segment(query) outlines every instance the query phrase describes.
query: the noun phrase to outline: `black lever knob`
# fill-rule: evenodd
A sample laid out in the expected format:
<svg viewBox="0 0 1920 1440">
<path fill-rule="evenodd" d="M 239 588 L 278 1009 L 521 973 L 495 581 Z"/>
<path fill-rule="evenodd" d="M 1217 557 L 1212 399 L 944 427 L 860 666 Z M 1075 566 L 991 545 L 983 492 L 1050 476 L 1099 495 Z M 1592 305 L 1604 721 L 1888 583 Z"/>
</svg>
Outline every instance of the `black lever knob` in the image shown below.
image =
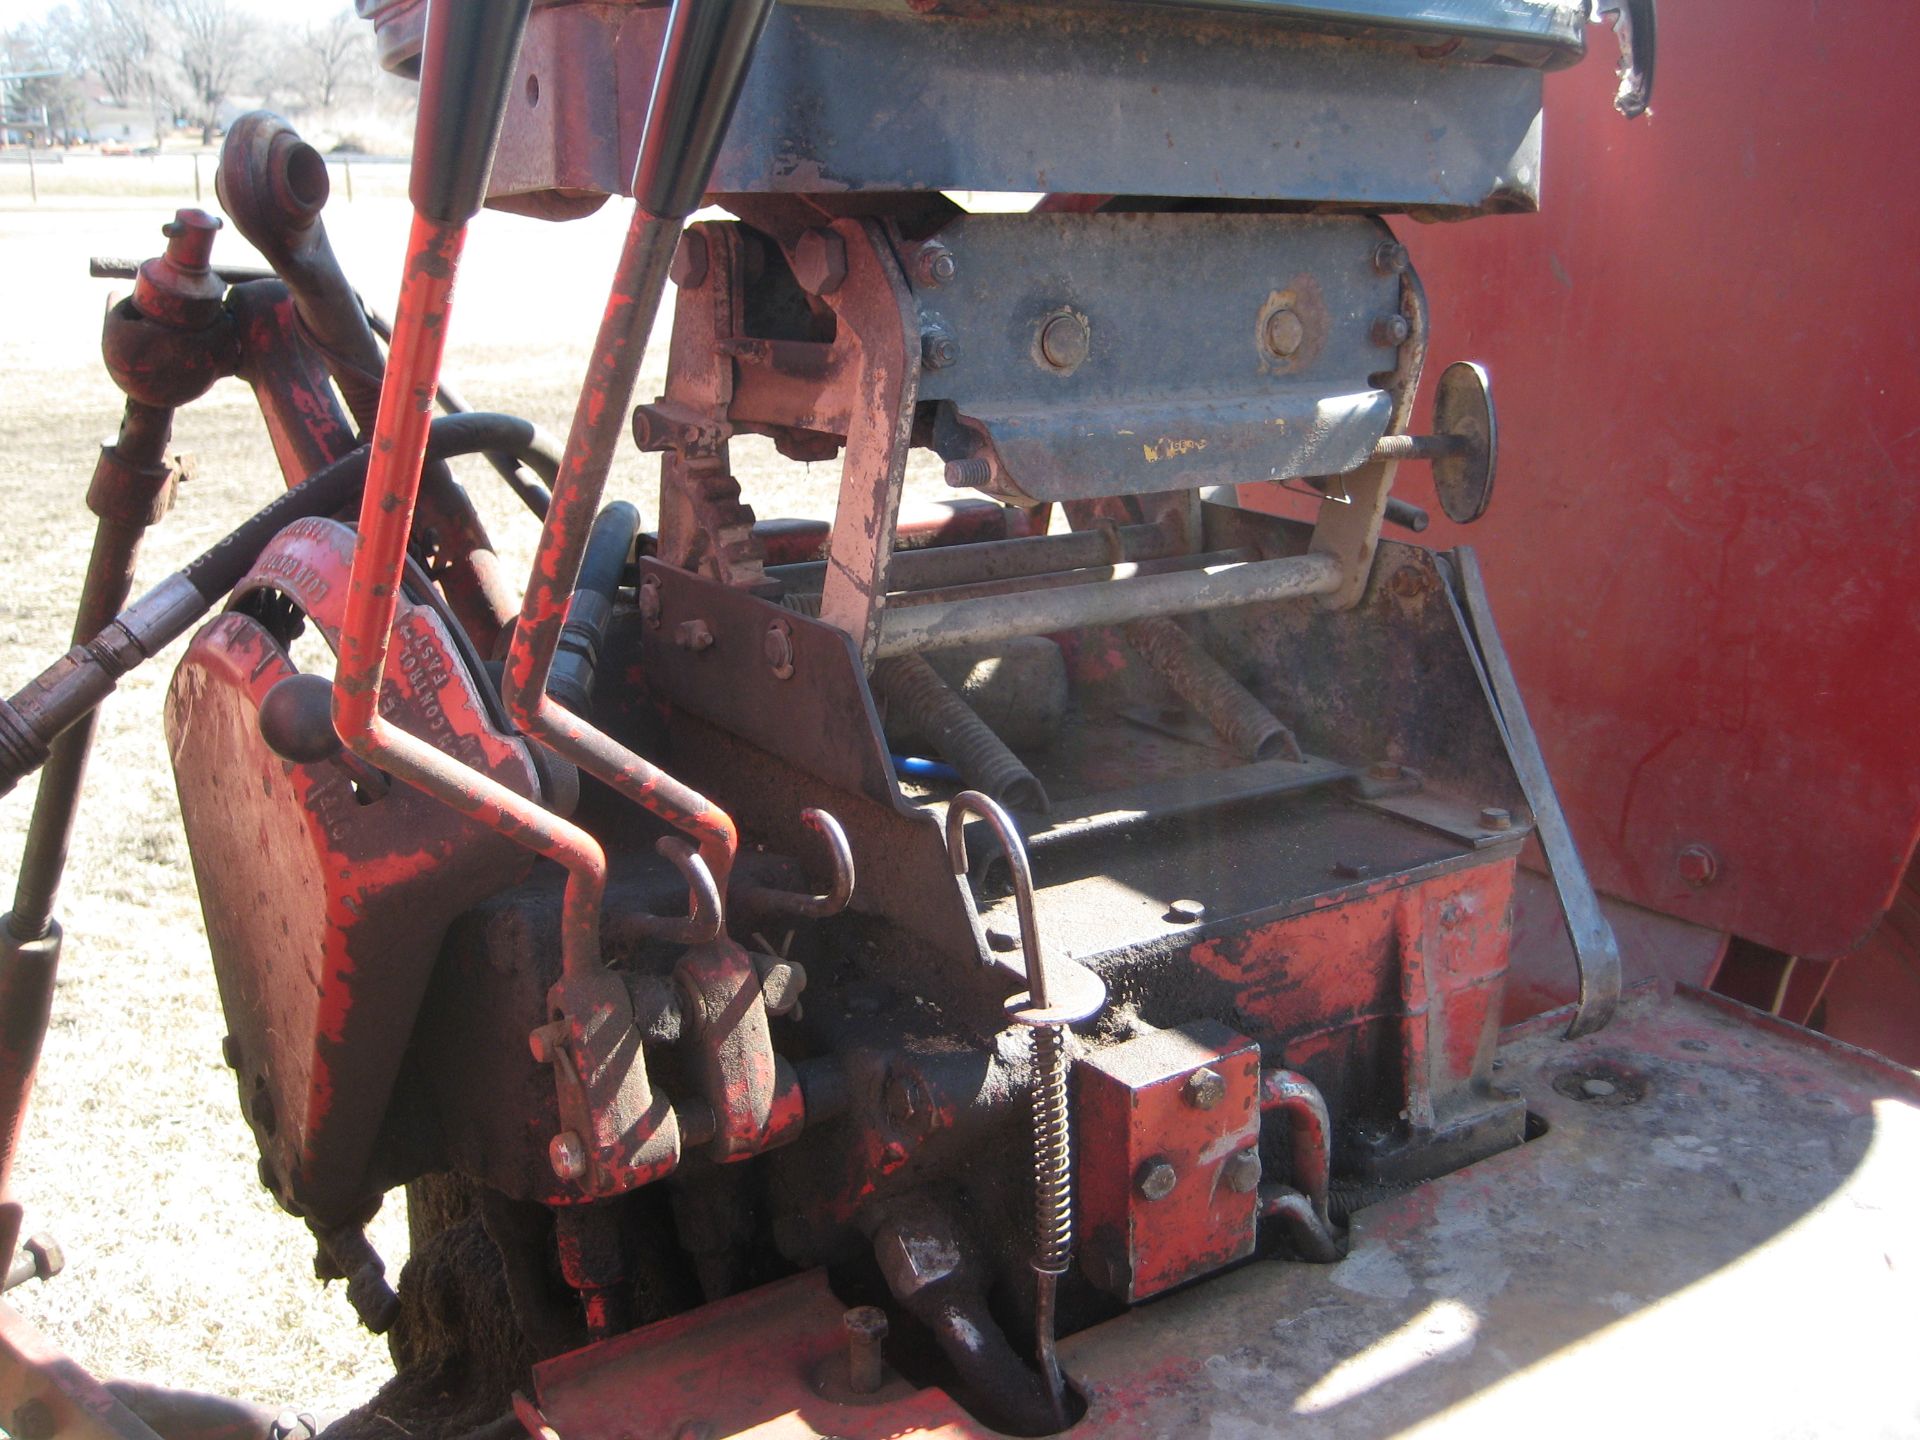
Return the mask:
<svg viewBox="0 0 1920 1440">
<path fill-rule="evenodd" d="M 756 44 L 770 12 L 772 0 L 675 0 L 668 20 L 634 178 L 633 195 L 645 213 L 661 218 L 680 219 L 698 208 L 741 90 Z"/>
<path fill-rule="evenodd" d="M 458 225 L 471 220 L 483 203 L 531 0 L 431 0 L 422 52 L 421 85 L 409 195 L 416 213 L 441 224 Z"/>
</svg>

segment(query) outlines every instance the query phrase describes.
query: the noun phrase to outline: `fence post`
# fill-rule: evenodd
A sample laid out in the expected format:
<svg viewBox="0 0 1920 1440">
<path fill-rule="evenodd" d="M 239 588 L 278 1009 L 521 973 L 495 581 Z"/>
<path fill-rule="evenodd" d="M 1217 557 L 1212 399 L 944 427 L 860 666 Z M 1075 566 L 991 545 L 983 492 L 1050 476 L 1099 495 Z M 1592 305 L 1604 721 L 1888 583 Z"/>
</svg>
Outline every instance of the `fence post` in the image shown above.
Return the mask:
<svg viewBox="0 0 1920 1440">
<path fill-rule="evenodd" d="M 193 158 L 194 193 L 196 206 L 200 206 L 202 199 L 202 185 L 200 167 L 200 152 L 194 151 Z"/>
<path fill-rule="evenodd" d="M 27 156 L 32 204 L 37 204 L 38 197 L 37 188 L 37 174 L 35 164 L 33 143 L 30 137 L 27 146 Z"/>
</svg>

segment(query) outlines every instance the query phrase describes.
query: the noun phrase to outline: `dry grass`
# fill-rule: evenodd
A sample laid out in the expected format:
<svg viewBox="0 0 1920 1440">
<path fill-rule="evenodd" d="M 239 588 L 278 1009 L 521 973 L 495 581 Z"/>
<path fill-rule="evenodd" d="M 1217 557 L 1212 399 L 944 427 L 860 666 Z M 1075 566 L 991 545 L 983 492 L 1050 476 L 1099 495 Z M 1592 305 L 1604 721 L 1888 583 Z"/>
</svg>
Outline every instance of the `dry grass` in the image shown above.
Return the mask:
<svg viewBox="0 0 1920 1440">
<path fill-rule="evenodd" d="M 33 1227 L 54 1231 L 67 1251 L 67 1273 L 9 1298 L 90 1369 L 337 1412 L 371 1392 L 388 1372 L 383 1344 L 359 1331 L 343 1295 L 315 1283 L 305 1228 L 276 1209 L 254 1178 L 255 1156 L 218 1049 L 223 1028 L 161 738 L 160 707 L 174 656 L 134 673 L 106 708 L 60 914 L 68 936 L 56 1006 L 15 1184 Z M 110 285 L 86 278 L 88 254 L 151 255 L 173 204 L 192 203 L 191 179 L 162 198 L 48 193 L 30 205 L 18 167 L 0 168 L 0 396 L 0 507 L 9 533 L 0 567 L 0 685 L 11 691 L 63 651 L 92 527 L 82 502 L 96 444 L 113 433 L 122 401 L 98 363 L 98 322 Z M 471 240 L 447 369 L 475 406 L 517 411 L 563 434 L 624 217 L 612 206 L 600 216 L 560 228 L 488 213 Z M 268 497 L 280 483 L 248 390 L 230 380 L 178 416 L 175 446 L 198 457 L 199 476 L 149 542 L 140 571 L 148 583 L 185 561 Z M 404 204 L 357 187 L 354 205 L 337 193 L 328 221 L 348 272 L 376 303 L 390 310 L 407 216 Z M 806 476 L 759 448 L 740 465 L 763 514 L 820 513 L 832 493 L 828 468 Z M 537 531 L 483 466 L 464 475 L 509 558 L 522 568 Z M 630 451 L 617 464 L 613 489 L 652 510 L 653 464 Z M 32 799 L 30 783 L 0 802 L 0 855 L 17 854 Z M 405 1224 L 397 1198 L 376 1222 L 374 1238 L 396 1272 L 405 1252 Z M 658 392 L 665 334 L 657 336 L 641 394 Z M 257 261 L 229 234 L 216 254 L 237 264 Z"/>
</svg>

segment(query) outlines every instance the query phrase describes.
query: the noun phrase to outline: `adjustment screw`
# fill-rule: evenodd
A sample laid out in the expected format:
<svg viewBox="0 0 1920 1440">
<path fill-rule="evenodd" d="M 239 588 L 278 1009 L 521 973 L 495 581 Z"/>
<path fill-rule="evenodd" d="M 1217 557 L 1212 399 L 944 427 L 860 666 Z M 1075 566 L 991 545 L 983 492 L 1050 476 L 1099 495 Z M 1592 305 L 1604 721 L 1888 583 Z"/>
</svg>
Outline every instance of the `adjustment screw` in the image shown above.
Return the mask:
<svg viewBox="0 0 1920 1440">
<path fill-rule="evenodd" d="M 1377 346 L 1398 346 L 1406 341 L 1410 334 L 1410 324 L 1403 315 L 1395 314 L 1381 317 L 1374 322 L 1370 337 Z"/>
<path fill-rule="evenodd" d="M 1228 1159 L 1223 1169 L 1223 1178 L 1229 1189 L 1238 1194 L 1250 1194 L 1258 1187 L 1262 1173 L 1262 1162 L 1257 1148 L 1250 1148 L 1238 1152 Z"/>
<path fill-rule="evenodd" d="M 949 248 L 937 241 L 930 241 L 921 247 L 915 260 L 915 276 L 924 284 L 932 286 L 944 285 L 954 278 L 957 268 L 956 260 Z"/>
<path fill-rule="evenodd" d="M 792 269 L 797 282 L 806 293 L 818 297 L 831 295 L 840 288 L 847 275 L 847 257 L 844 239 L 835 231 L 823 229 L 815 229 L 804 232 L 795 245 Z"/>
<path fill-rule="evenodd" d="M 1409 253 L 1405 246 L 1395 241 L 1384 241 L 1375 249 L 1372 259 L 1374 269 L 1385 276 L 1403 274 L 1408 267 L 1410 259 Z"/>
<path fill-rule="evenodd" d="M 795 672 L 791 624 L 784 620 L 776 620 L 769 624 L 763 638 L 763 657 L 776 678 L 783 680 L 790 679 Z"/>
<path fill-rule="evenodd" d="M 886 1313 L 877 1306 L 859 1306 L 848 1309 L 842 1318 L 848 1339 L 849 1387 L 855 1394 L 871 1394 L 880 1389 L 883 1382 L 882 1343 L 890 1330 Z"/>
<path fill-rule="evenodd" d="M 1299 350 L 1305 339 L 1305 325 L 1291 308 L 1275 310 L 1265 321 L 1264 338 L 1267 349 L 1276 357 L 1284 359 L 1292 356 Z"/>
<path fill-rule="evenodd" d="M 1045 364 L 1064 373 L 1074 371 L 1087 359 L 1090 349 L 1090 333 L 1086 320 L 1071 312 L 1061 312 L 1051 316 L 1043 324 L 1038 342 L 1040 355 Z"/>
<path fill-rule="evenodd" d="M 1513 820 L 1510 811 L 1502 807 L 1488 806 L 1481 809 L 1478 816 L 1480 827 L 1489 830 L 1503 831 L 1512 828 Z"/>
<path fill-rule="evenodd" d="M 944 473 L 945 483 L 952 488 L 971 488 L 984 489 L 991 485 L 994 473 L 992 461 L 983 457 L 974 457 L 965 459 L 947 462 Z"/>
<path fill-rule="evenodd" d="M 922 358 L 925 368 L 935 370 L 948 368 L 957 363 L 960 357 L 960 349 L 956 338 L 944 325 L 936 323 L 924 330 L 922 336 Z"/>
<path fill-rule="evenodd" d="M 557 1134 L 549 1144 L 549 1160 L 555 1175 L 562 1180 L 575 1181 L 585 1175 L 587 1168 L 587 1159 L 583 1143 L 576 1132 L 569 1130 Z"/>
<path fill-rule="evenodd" d="M 1164 1199 L 1172 1193 L 1178 1181 L 1177 1173 L 1172 1165 L 1164 1161 L 1149 1161 L 1141 1168 L 1136 1181 L 1136 1189 L 1143 1198 L 1156 1202 Z"/>
<path fill-rule="evenodd" d="M 709 269 L 709 247 L 705 236 L 696 231 L 690 230 L 683 234 L 674 255 L 669 273 L 672 281 L 679 288 L 697 288 L 704 283 Z"/>
<path fill-rule="evenodd" d="M 1719 862 L 1714 851 L 1704 844 L 1696 843 L 1684 847 L 1678 858 L 1678 869 L 1681 877 L 1686 884 L 1694 888 L 1702 888 L 1714 882 L 1717 876 Z"/>
<path fill-rule="evenodd" d="M 1226 1085 L 1224 1078 L 1211 1068 L 1203 1067 L 1191 1073 L 1184 1085 L 1183 1094 L 1187 1103 L 1201 1110 L 1215 1109 L 1225 1097 Z"/>
<path fill-rule="evenodd" d="M 1165 913 L 1165 918 L 1169 921 L 1182 924 L 1197 924 L 1205 918 L 1207 912 L 1204 903 L 1188 898 L 1172 900 Z"/>
</svg>

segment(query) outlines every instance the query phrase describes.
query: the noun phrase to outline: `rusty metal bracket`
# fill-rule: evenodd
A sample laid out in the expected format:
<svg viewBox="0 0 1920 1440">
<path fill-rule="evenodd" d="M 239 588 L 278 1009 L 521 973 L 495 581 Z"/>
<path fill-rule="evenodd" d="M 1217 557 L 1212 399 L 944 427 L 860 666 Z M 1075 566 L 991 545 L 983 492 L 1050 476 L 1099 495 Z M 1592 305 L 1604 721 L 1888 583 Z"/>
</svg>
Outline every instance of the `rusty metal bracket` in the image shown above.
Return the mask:
<svg viewBox="0 0 1920 1440">
<path fill-rule="evenodd" d="M 1487 690 L 1506 749 L 1533 815 L 1537 834 L 1556 888 L 1579 971 L 1580 997 L 1565 1035 L 1569 1040 L 1595 1032 L 1610 1022 L 1618 1004 L 1622 981 L 1619 947 L 1581 860 L 1496 627 L 1474 550 L 1464 546 L 1434 558 L 1448 584 L 1448 596 L 1468 642 L 1473 662 Z"/>
</svg>

